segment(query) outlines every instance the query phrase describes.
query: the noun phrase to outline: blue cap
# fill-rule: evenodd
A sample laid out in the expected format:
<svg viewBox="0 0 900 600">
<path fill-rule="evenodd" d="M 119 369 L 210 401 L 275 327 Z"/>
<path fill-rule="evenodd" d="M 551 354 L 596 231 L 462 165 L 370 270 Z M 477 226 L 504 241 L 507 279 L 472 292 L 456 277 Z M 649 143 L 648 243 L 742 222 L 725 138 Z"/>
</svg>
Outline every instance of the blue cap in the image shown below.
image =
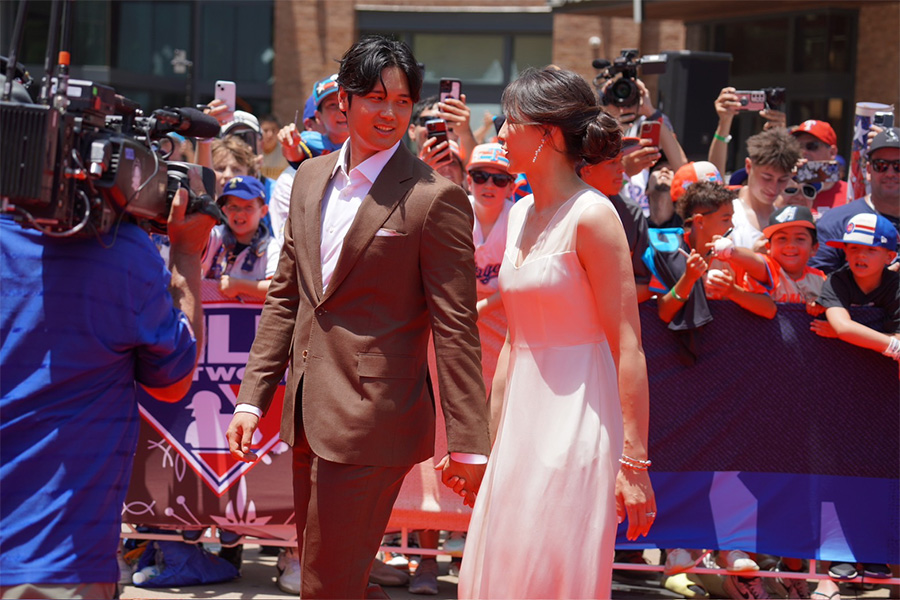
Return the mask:
<svg viewBox="0 0 900 600">
<path fill-rule="evenodd" d="M 313 88 L 314 104 L 317 110 L 324 99 L 330 95 L 338 91 L 337 74 L 334 74 L 316 83 Z"/>
<path fill-rule="evenodd" d="M 222 193 L 219 197 L 218 201 L 223 204 L 227 197 L 232 196 L 245 200 L 251 200 L 265 197 L 265 189 L 262 183 L 257 179 L 251 176 L 239 176 L 231 179 L 225 186 Z"/>
<path fill-rule="evenodd" d="M 313 119 L 315 116 L 315 112 L 317 108 L 315 103 L 314 96 L 310 95 L 306 101 L 303 112 L 303 119 L 304 123 L 307 119 Z"/>
<path fill-rule="evenodd" d="M 848 222 L 841 240 L 830 240 L 825 243 L 829 246 L 842 248 L 849 244 L 855 244 L 873 247 L 881 247 L 893 252 L 897 250 L 898 232 L 891 222 L 881 215 L 870 213 L 862 213 L 853 216 Z"/>
</svg>

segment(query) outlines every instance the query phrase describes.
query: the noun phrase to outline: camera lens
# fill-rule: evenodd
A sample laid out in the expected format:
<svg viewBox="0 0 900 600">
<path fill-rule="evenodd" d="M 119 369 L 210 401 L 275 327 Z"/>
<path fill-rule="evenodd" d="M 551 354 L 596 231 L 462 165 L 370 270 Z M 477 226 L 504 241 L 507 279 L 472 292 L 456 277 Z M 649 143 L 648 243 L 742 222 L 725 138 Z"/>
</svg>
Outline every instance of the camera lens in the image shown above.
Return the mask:
<svg viewBox="0 0 900 600">
<path fill-rule="evenodd" d="M 607 91 L 609 103 L 619 106 L 630 106 L 636 104 L 639 97 L 639 91 L 635 82 L 630 79 L 622 78 L 613 83 Z"/>
</svg>

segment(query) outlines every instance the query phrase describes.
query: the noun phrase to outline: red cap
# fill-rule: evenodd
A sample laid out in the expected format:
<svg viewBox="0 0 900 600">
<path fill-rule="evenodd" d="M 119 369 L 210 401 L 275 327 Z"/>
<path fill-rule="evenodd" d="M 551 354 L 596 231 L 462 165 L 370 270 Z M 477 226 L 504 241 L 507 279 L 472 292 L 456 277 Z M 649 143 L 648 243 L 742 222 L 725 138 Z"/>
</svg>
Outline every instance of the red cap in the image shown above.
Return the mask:
<svg viewBox="0 0 900 600">
<path fill-rule="evenodd" d="M 702 181 L 709 181 L 724 184 L 723 180 L 717 168 L 711 163 L 706 161 L 688 162 L 678 169 L 675 173 L 672 180 L 670 194 L 673 202 L 677 202 L 684 194 L 690 185 Z"/>
<path fill-rule="evenodd" d="M 830 124 L 824 121 L 816 120 L 808 120 L 803 123 L 791 129 L 791 134 L 795 135 L 799 133 L 807 133 L 815 137 L 829 146 L 837 146 L 837 140 L 835 132 Z"/>
</svg>

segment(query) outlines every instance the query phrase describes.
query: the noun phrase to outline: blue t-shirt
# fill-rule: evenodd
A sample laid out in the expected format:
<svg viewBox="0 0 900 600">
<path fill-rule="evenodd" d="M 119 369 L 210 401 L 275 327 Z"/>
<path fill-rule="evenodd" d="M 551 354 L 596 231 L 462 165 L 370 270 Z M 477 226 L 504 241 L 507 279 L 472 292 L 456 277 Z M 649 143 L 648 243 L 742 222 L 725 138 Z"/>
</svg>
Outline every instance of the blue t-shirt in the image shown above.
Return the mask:
<svg viewBox="0 0 900 600">
<path fill-rule="evenodd" d="M 0 219 L 0 430 L 0 585 L 102 583 L 118 581 L 116 550 L 120 535 L 120 516 L 130 478 L 140 425 L 134 382 L 161 388 L 176 382 L 192 372 L 197 346 L 185 316 L 174 308 L 168 289 L 170 274 L 147 234 L 134 225 L 122 223 L 116 235 L 105 235 L 102 246 L 97 239 L 54 239 L 20 227 L 6 217 Z"/>
</svg>

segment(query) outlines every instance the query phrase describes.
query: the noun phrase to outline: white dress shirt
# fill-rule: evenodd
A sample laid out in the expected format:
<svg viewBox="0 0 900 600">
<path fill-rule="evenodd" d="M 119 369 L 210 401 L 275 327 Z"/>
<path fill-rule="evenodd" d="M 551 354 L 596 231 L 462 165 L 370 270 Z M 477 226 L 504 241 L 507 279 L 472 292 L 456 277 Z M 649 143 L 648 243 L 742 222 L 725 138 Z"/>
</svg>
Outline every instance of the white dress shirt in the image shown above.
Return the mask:
<svg viewBox="0 0 900 600">
<path fill-rule="evenodd" d="M 376 153 L 348 172 L 349 139 L 342 146 L 329 184 L 326 189 L 322 205 L 321 250 L 323 291 L 327 289 L 342 249 L 343 242 L 355 218 L 359 208 L 388 161 L 393 157 L 399 146 L 399 141 L 390 148 Z M 483 464 L 487 462 L 486 455 L 452 452 L 451 456 L 455 462 L 471 464 Z M 259 408 L 249 404 L 242 403 L 237 405 L 234 412 L 248 412 L 262 418 L 262 412 Z"/>
</svg>

